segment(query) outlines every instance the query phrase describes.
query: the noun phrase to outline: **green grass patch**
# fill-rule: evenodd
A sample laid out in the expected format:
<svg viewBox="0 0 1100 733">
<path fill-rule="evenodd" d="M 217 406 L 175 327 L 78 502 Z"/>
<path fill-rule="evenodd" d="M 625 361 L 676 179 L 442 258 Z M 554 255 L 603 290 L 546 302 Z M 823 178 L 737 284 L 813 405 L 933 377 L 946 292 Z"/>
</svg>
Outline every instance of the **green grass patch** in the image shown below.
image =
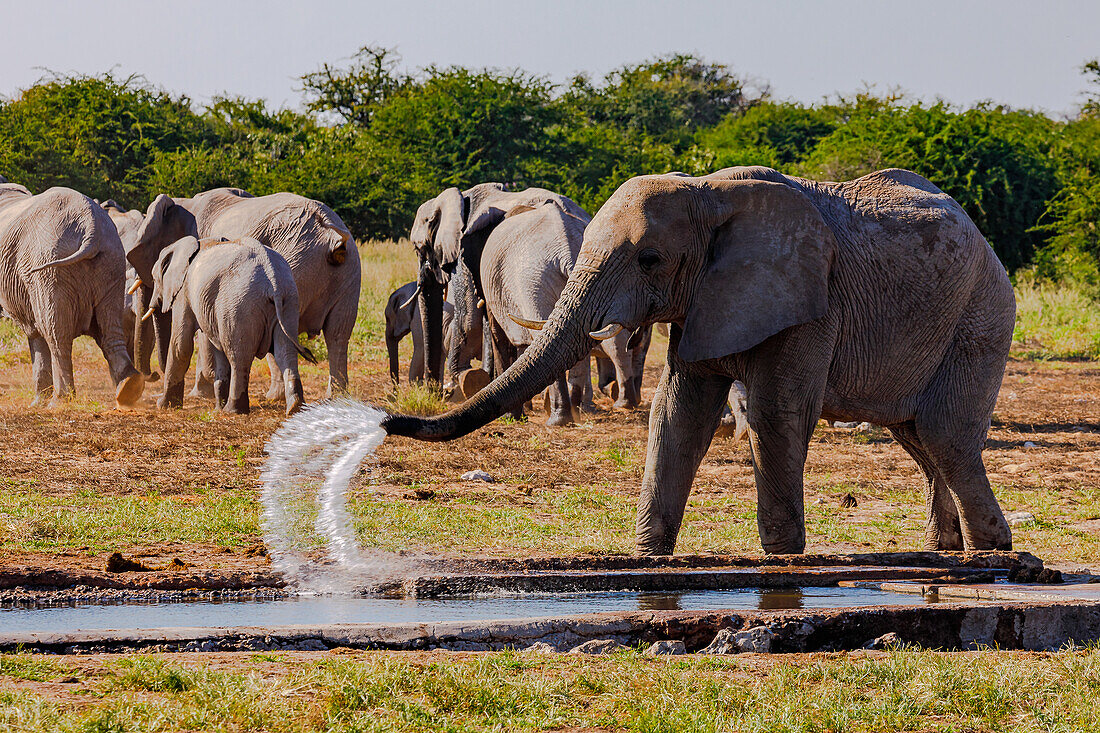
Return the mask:
<svg viewBox="0 0 1100 733">
<path fill-rule="evenodd" d="M 1055 285 L 1021 278 L 1015 288 L 1017 304 L 1017 320 L 1013 338 L 1016 349 L 1022 357 L 1045 360 L 1082 358 L 1091 359 L 1100 358 L 1100 306 L 1083 287 L 1067 282 Z"/>
<path fill-rule="evenodd" d="M 1042 655 L 1010 652 L 942 653 L 904 649 L 878 655 L 753 658 L 692 656 L 649 659 L 635 651 L 597 658 L 505 652 L 473 656 L 433 655 L 425 658 L 382 653 L 310 661 L 290 655 L 265 660 L 262 672 L 242 658 L 231 668 L 210 669 L 203 660 L 169 661 L 148 657 L 123 658 L 85 681 L 89 693 L 79 706 L 45 693 L 0 691 L 0 727 L 11 731 L 68 730 L 174 731 L 179 730 L 400 731 L 501 731 L 569 728 L 716 733 L 720 731 L 822 731 L 1095 730 L 1100 716 L 1100 653 L 1093 647 Z"/>
<path fill-rule="evenodd" d="M 387 397 L 387 407 L 392 410 L 404 414 L 426 416 L 436 415 L 448 410 L 450 406 L 444 399 L 437 385 L 424 383 L 407 383 L 394 386 L 393 390 Z"/>
<path fill-rule="evenodd" d="M 254 541 L 258 531 L 259 508 L 252 491 L 212 491 L 196 497 L 165 496 L 157 493 L 117 496 L 87 495 L 61 496 L 32 492 L 0 493 L 0 548 L 7 550 L 55 551 L 78 548 L 96 552 L 137 545 L 175 541 L 239 546 Z"/>
</svg>

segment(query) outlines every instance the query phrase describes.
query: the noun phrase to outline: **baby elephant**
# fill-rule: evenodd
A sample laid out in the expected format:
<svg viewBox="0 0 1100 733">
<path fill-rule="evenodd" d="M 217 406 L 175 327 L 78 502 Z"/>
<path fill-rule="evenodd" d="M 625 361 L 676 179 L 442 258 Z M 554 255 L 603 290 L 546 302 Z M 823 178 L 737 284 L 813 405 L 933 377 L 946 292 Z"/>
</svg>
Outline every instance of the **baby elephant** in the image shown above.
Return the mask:
<svg viewBox="0 0 1100 733">
<path fill-rule="evenodd" d="M 162 251 L 153 269 L 153 293 L 146 319 L 158 308 L 164 313 L 171 313 L 172 329 L 165 375 L 165 391 L 158 401 L 159 408 L 182 406 L 185 375 L 192 358 L 196 330 L 201 330 L 213 345 L 215 397 L 219 408 L 231 413 L 249 413 L 248 384 L 251 362 L 272 353 L 284 379 L 287 416 L 303 406 L 303 392 L 298 372 L 298 354 L 315 364 L 313 355 L 298 343 L 298 293 L 288 262 L 277 252 L 246 236 L 239 240 L 205 239 L 200 243 L 193 235 L 180 239 Z"/>
</svg>

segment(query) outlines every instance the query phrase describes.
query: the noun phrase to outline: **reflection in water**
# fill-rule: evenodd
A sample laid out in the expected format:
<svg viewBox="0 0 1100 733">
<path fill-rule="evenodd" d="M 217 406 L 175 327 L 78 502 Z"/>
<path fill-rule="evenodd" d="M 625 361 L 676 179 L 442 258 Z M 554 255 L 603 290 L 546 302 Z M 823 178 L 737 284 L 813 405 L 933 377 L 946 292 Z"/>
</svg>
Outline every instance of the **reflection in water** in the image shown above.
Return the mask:
<svg viewBox="0 0 1100 733">
<path fill-rule="evenodd" d="M 638 610 L 643 611 L 668 611 L 681 610 L 681 599 L 684 593 L 670 592 L 664 592 L 660 593 L 643 593 L 638 595 Z"/>
<path fill-rule="evenodd" d="M 763 588 L 759 590 L 758 609 L 763 610 L 777 610 L 800 609 L 804 608 L 804 594 L 801 588 Z"/>
</svg>

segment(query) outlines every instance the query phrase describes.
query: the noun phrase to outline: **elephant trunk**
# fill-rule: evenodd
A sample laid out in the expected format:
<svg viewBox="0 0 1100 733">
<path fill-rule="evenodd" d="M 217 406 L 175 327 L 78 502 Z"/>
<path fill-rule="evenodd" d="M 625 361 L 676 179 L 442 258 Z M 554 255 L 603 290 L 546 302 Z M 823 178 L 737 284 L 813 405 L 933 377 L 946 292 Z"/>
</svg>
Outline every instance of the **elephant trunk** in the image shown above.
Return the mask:
<svg viewBox="0 0 1100 733">
<path fill-rule="evenodd" d="M 429 441 L 449 440 L 468 434 L 531 399 L 588 354 L 595 342 L 589 335 L 595 310 L 588 304 L 592 299 L 591 276 L 586 276 L 570 282 L 559 300 L 551 317 L 535 341 L 513 365 L 489 385 L 461 406 L 437 417 L 425 418 L 402 415 L 390 415 L 381 424 L 389 435 L 401 435 Z"/>
<path fill-rule="evenodd" d="M 429 268 L 425 267 L 421 271 L 419 279 L 419 307 L 424 341 L 425 375 L 428 380 L 438 386 L 442 383 L 443 351 L 443 288 Z"/>
</svg>

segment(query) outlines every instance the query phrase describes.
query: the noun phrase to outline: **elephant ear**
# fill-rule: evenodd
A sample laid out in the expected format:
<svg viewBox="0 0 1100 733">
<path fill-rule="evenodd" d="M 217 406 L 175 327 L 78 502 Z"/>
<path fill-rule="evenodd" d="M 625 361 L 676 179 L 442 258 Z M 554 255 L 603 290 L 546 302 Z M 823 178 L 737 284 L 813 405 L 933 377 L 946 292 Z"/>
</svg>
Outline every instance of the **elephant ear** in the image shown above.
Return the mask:
<svg viewBox="0 0 1100 733">
<path fill-rule="evenodd" d="M 464 192 L 464 197 L 468 203 L 468 210 L 465 220 L 464 235 L 476 234 L 496 225 L 503 220 L 508 210 L 519 203 L 516 194 L 505 192 L 503 184 L 499 183 L 483 183 L 475 186 Z"/>
<path fill-rule="evenodd" d="M 188 268 L 201 249 L 199 240 L 192 236 L 186 236 L 163 250 L 157 261 L 154 273 L 154 282 L 153 303 L 160 302 L 162 312 L 169 312 L 184 285 Z"/>
<path fill-rule="evenodd" d="M 194 216 L 185 208 L 179 205 L 168 195 L 160 194 L 149 206 L 145 216 L 133 239 L 124 243 L 127 259 L 143 281 L 148 282 L 152 277 L 152 268 L 164 247 L 182 237 L 198 235 L 197 225 Z"/>
<path fill-rule="evenodd" d="M 786 328 L 823 317 L 828 309 L 828 280 L 836 248 L 836 237 L 806 195 L 786 184 L 753 180 L 711 182 L 707 187 L 717 199 L 717 215 L 704 268 L 689 307 L 677 353 L 688 362 L 722 357 L 745 351 Z"/>
<path fill-rule="evenodd" d="M 463 232 L 465 203 L 461 192 L 456 188 L 448 188 L 436 197 L 437 205 L 432 214 L 429 224 L 432 234 L 431 240 L 441 269 L 449 276 L 459 259 Z"/>
</svg>

